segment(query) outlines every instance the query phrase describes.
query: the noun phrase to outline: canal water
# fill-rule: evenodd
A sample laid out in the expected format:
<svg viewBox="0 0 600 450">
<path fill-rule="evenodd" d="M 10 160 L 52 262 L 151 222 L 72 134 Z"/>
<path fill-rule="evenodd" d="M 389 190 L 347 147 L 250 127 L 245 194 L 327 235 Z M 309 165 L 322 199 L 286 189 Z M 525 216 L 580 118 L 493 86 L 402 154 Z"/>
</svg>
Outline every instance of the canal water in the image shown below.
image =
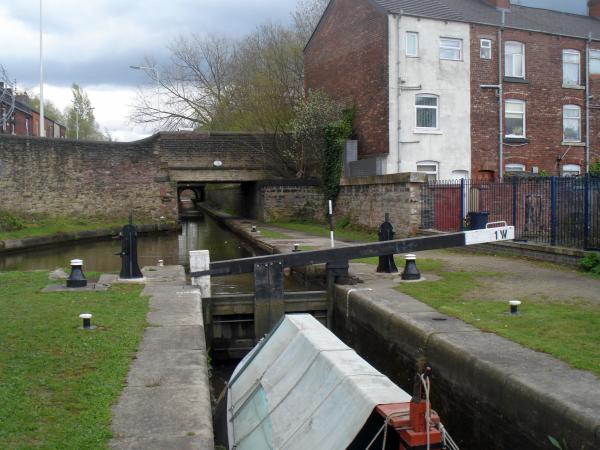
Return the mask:
<svg viewBox="0 0 600 450">
<path fill-rule="evenodd" d="M 200 216 L 183 222 L 181 231 L 169 233 L 140 236 L 138 240 L 138 257 L 140 267 L 156 265 L 161 258 L 166 265 L 181 264 L 189 271 L 189 250 L 209 250 L 211 261 L 240 258 L 261 254 L 259 251 L 208 216 Z M 0 255 L 0 271 L 28 270 L 52 270 L 59 267 L 68 268 L 70 259 L 83 259 L 85 272 L 119 273 L 121 265 L 120 257 L 116 255 L 120 250 L 120 239 L 110 239 L 108 240 L 64 243 L 57 247 L 34 249 L 12 254 Z M 212 292 L 216 294 L 252 293 L 254 282 L 251 274 L 212 278 Z M 286 277 L 286 290 L 297 290 L 301 287 L 290 277 Z"/>
</svg>

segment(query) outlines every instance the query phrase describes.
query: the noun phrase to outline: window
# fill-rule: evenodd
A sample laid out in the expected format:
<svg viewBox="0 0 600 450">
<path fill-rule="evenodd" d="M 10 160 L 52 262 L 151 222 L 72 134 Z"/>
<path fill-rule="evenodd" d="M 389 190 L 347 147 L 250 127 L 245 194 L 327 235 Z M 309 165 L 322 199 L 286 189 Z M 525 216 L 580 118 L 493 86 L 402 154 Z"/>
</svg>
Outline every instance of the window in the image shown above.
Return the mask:
<svg viewBox="0 0 600 450">
<path fill-rule="evenodd" d="M 416 108 L 416 128 L 425 129 L 438 129 L 438 97 L 434 95 L 421 94 L 416 96 L 416 100 L 415 104 Z"/>
<path fill-rule="evenodd" d="M 565 105 L 563 108 L 563 142 L 581 142 L 581 107 L 574 105 Z"/>
<path fill-rule="evenodd" d="M 492 55 L 491 44 L 491 40 L 489 39 L 480 39 L 480 58 L 483 59 L 491 59 Z"/>
<path fill-rule="evenodd" d="M 525 172 L 525 165 L 521 164 L 507 164 L 505 167 L 505 172 L 509 173 L 520 172 Z"/>
<path fill-rule="evenodd" d="M 600 74 L 600 50 L 590 50 L 590 57 L 589 55 L 590 61 L 589 60 L 590 65 L 590 73 L 593 74 Z"/>
<path fill-rule="evenodd" d="M 525 51 L 524 44 L 517 42 L 506 41 L 505 46 L 505 77 L 525 78 Z"/>
<path fill-rule="evenodd" d="M 580 52 L 575 50 L 563 50 L 563 85 L 568 86 L 580 86 Z"/>
<path fill-rule="evenodd" d="M 418 57 L 418 33 L 414 32 L 406 32 L 406 56 L 413 57 Z"/>
<path fill-rule="evenodd" d="M 427 173 L 427 180 L 432 181 L 437 179 L 439 163 L 435 161 L 418 161 L 417 164 L 417 172 L 423 173 Z"/>
<path fill-rule="evenodd" d="M 566 164 L 561 167 L 561 175 L 564 176 L 579 176 L 581 173 L 581 169 L 579 165 L 573 164 Z"/>
<path fill-rule="evenodd" d="M 462 40 L 458 39 L 448 38 L 440 38 L 440 59 L 445 60 L 462 60 Z"/>
<path fill-rule="evenodd" d="M 526 110 L 524 101 L 516 100 L 505 100 L 505 136 L 511 138 L 525 138 L 526 134 L 526 116 L 525 114 Z"/>
</svg>

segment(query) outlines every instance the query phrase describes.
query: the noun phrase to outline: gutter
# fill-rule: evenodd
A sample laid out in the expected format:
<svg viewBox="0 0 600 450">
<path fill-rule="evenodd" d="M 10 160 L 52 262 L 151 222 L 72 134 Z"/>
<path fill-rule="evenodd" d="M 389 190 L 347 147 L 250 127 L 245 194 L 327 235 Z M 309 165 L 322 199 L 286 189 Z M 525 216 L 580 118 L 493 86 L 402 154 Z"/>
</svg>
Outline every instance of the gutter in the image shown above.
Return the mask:
<svg viewBox="0 0 600 450">
<path fill-rule="evenodd" d="M 499 166 L 498 171 L 499 179 L 503 180 L 503 163 L 504 157 L 503 153 L 504 149 L 503 136 L 504 132 L 503 125 L 503 116 L 504 112 L 503 103 L 503 66 L 502 62 L 503 52 L 503 33 L 505 21 L 505 16 L 506 12 L 502 9 L 502 24 L 498 31 L 498 43 L 497 47 L 498 55 L 498 93 L 499 115 Z"/>
<path fill-rule="evenodd" d="M 585 123 L 586 130 L 585 153 L 585 174 L 589 174 L 589 165 L 590 143 L 590 120 L 589 116 L 590 112 L 590 45 L 592 41 L 592 36 L 590 32 L 588 39 L 586 43 L 586 88 L 585 93 L 586 97 L 585 101 L 586 113 L 586 125 Z"/>
</svg>

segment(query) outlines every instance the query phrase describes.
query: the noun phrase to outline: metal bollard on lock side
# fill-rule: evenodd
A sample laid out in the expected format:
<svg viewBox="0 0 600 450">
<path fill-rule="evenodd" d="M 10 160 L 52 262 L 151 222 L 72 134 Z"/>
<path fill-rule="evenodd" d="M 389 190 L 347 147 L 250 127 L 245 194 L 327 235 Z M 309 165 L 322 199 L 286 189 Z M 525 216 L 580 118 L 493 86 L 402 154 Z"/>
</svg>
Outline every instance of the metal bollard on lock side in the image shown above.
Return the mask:
<svg viewBox="0 0 600 450">
<path fill-rule="evenodd" d="M 119 276 L 122 279 L 136 279 L 143 278 L 138 262 L 137 249 L 137 229 L 132 223 L 132 219 L 130 215 L 129 224 L 124 226 L 118 237 L 121 239 L 121 252 L 117 253 L 121 258 L 122 262 L 121 270 Z"/>
<path fill-rule="evenodd" d="M 74 259 L 70 261 L 71 271 L 69 277 L 67 278 L 66 285 L 69 288 L 82 288 L 87 286 L 87 280 L 83 272 L 83 260 L 79 259 Z"/>
<path fill-rule="evenodd" d="M 377 273 L 393 273 L 398 272 L 394 259 L 394 255 L 387 255 L 379 256 L 379 263 L 377 267 Z M 393 240 L 395 232 L 392 225 L 389 220 L 389 213 L 386 213 L 384 222 L 380 225 L 378 233 L 379 237 L 379 241 L 386 241 Z"/>
</svg>

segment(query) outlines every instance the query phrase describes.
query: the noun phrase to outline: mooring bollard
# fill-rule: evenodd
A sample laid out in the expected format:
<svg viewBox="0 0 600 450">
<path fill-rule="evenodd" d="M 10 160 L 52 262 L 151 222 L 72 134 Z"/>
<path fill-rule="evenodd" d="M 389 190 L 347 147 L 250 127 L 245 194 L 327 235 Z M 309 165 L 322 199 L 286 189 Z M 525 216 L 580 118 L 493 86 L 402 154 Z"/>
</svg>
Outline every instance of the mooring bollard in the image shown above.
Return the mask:
<svg viewBox="0 0 600 450">
<path fill-rule="evenodd" d="M 515 300 L 511 300 L 510 302 L 509 300 L 510 310 L 510 314 L 513 315 L 519 315 L 518 308 L 521 304 L 521 301 Z"/>
<path fill-rule="evenodd" d="M 97 327 L 91 325 L 92 314 L 88 313 L 83 313 L 79 315 L 79 319 L 83 319 L 83 326 L 80 328 L 86 330 L 91 330 L 96 328 Z"/>
<path fill-rule="evenodd" d="M 296 243 L 292 245 L 294 246 L 293 247 L 292 252 L 299 252 L 301 251 L 299 247 L 300 247 L 300 245 Z"/>
<path fill-rule="evenodd" d="M 254 225 L 252 225 L 251 228 L 251 232 L 255 233 L 256 231 L 257 233 L 257 227 Z"/>
<path fill-rule="evenodd" d="M 158 261 L 158 267 L 164 267 L 164 260 L 160 259 Z"/>
<path fill-rule="evenodd" d="M 405 266 L 404 270 L 401 275 L 401 279 L 407 281 L 421 280 L 421 275 L 417 268 L 416 263 L 416 255 L 412 254 L 407 254 L 405 257 Z"/>
<path fill-rule="evenodd" d="M 87 279 L 86 279 L 82 269 L 83 265 L 83 260 L 79 259 L 73 259 L 70 263 L 71 267 L 71 271 L 69 276 L 66 282 L 66 286 L 70 288 L 81 288 L 87 286 Z"/>
<path fill-rule="evenodd" d="M 394 259 L 394 255 L 387 255 L 379 256 L 379 263 L 377 269 L 377 273 L 393 273 L 398 272 Z M 386 213 L 384 222 L 380 225 L 378 233 L 379 237 L 379 241 L 386 241 L 393 240 L 395 232 L 392 225 L 389 220 L 389 213 Z"/>
<path fill-rule="evenodd" d="M 208 270 L 210 269 L 210 255 L 209 250 L 197 250 L 189 252 L 190 262 L 190 272 L 196 272 Z M 209 275 L 205 276 L 192 278 L 192 286 L 198 286 L 200 290 L 202 298 L 207 298 L 211 297 L 211 277 Z"/>
</svg>

